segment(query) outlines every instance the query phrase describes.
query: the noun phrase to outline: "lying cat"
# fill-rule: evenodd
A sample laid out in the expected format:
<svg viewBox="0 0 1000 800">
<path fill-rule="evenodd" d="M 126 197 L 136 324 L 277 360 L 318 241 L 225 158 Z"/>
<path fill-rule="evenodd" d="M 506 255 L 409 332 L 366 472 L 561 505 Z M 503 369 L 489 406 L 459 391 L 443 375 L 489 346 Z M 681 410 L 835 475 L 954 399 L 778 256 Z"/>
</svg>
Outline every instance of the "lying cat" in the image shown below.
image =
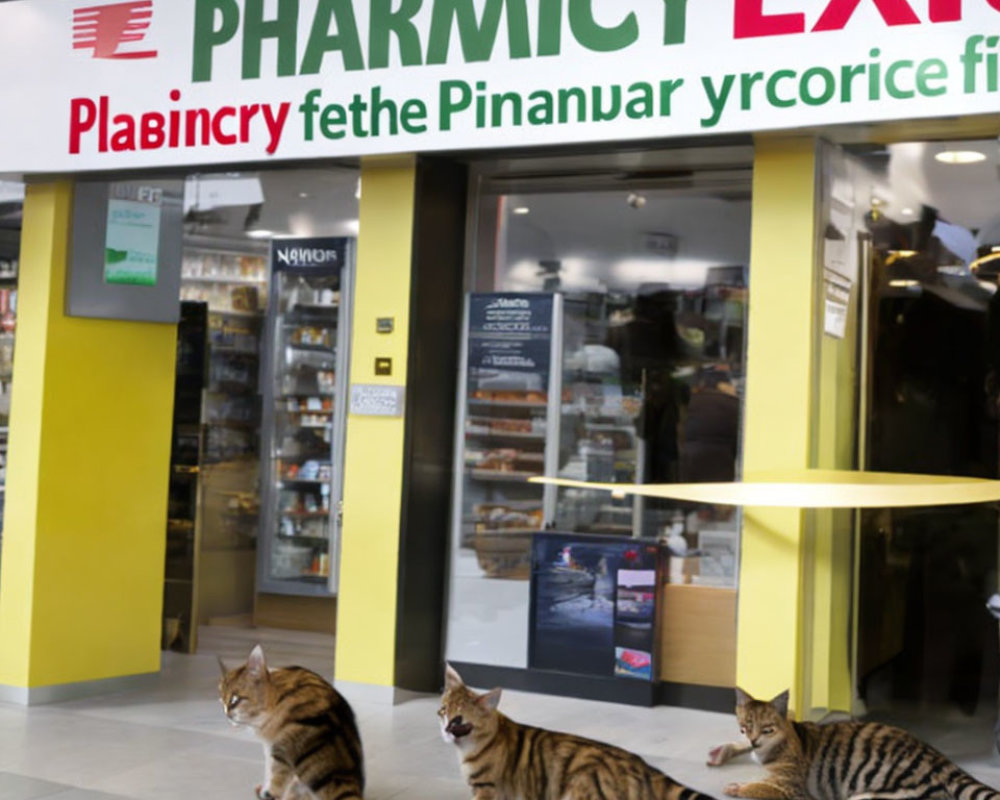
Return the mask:
<svg viewBox="0 0 1000 800">
<path fill-rule="evenodd" d="M 610 745 L 572 735 L 519 724 L 497 711 L 501 693 L 498 688 L 480 696 L 467 688 L 458 673 L 448 665 L 445 676 L 445 690 L 438 714 L 443 737 L 456 745 L 462 774 L 472 789 L 475 800 L 712 800 L 707 796 L 676 782 L 632 753 Z"/>
<path fill-rule="evenodd" d="M 300 667 L 268 670 L 261 647 L 257 644 L 244 665 L 228 671 L 219 661 L 223 674 L 219 687 L 220 699 L 227 717 L 235 724 L 251 726 L 265 745 L 265 780 L 256 793 L 261 800 L 289 800 L 299 794 L 311 795 L 321 800 L 361 800 L 364 784 L 362 744 L 352 710 L 344 698 L 319 675 Z"/>
<path fill-rule="evenodd" d="M 787 718 L 789 695 L 787 691 L 768 701 L 759 701 L 737 688 L 737 719 L 746 741 L 719 746 L 710 750 L 708 764 L 716 767 L 738 755 L 751 751 L 754 758 L 768 770 L 768 777 L 758 782 L 726 785 L 724 793 L 736 797 L 782 800 L 923 800 L 950 798 L 954 800 L 1000 800 L 1000 794 L 977 781 L 938 752 L 903 730 L 874 722 L 847 721 L 822 724 L 793 722 Z"/>
</svg>

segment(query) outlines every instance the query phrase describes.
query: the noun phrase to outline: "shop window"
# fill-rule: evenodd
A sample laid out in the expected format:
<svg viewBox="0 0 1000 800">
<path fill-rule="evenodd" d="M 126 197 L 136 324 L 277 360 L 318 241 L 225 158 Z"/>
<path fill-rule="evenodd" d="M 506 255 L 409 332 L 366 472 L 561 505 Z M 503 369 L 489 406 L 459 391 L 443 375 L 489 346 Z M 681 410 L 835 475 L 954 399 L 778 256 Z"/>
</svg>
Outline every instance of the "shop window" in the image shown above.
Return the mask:
<svg viewBox="0 0 1000 800">
<path fill-rule="evenodd" d="M 608 492 L 527 483 L 527 476 L 545 475 L 588 482 L 665 483 L 733 480 L 739 477 L 750 239 L 750 149 L 731 148 L 692 155 L 679 152 L 637 155 L 626 170 L 575 157 L 487 166 L 476 176 L 480 190 L 473 216 L 465 373 L 458 452 L 447 656 L 454 661 L 514 667 L 560 668 L 544 661 L 537 643 L 543 605 L 567 611 L 565 625 L 577 624 L 592 606 L 611 620 L 618 549 L 633 556 L 634 545 L 661 543 L 672 555 L 662 577 L 671 584 L 717 590 L 735 606 L 741 517 L 735 508 L 617 496 Z M 499 302 L 521 302 L 537 336 L 517 351 L 491 335 L 486 310 Z M 731 651 L 713 676 L 654 655 L 660 677 L 673 681 L 727 685 L 734 670 Z M 546 542 L 556 535 L 567 537 L 557 556 L 567 560 L 560 596 L 553 601 L 540 581 L 538 565 L 554 556 Z M 575 671 L 612 675 L 631 668 L 601 655 L 577 661 Z M 671 613 L 694 619 L 684 599 L 671 605 Z M 734 643 L 734 625 L 717 638 Z M 642 590 L 625 592 L 641 606 Z M 679 653 L 677 642 L 653 645 Z"/>
</svg>

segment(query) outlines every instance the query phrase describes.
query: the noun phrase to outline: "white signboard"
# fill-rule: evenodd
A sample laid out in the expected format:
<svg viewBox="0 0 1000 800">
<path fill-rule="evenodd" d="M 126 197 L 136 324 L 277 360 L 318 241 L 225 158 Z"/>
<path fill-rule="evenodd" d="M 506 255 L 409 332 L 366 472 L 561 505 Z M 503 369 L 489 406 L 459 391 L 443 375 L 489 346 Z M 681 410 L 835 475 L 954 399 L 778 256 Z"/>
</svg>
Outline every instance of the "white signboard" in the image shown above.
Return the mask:
<svg viewBox="0 0 1000 800">
<path fill-rule="evenodd" d="M 301 0 L 23 0 L 0 4 L 0 70 L 13 77 L 0 87 L 5 123 L 0 129 L 0 172 L 48 172 L 197 164 L 666 137 L 896 119 L 955 116 L 1000 111 L 1000 0 Z"/>
<path fill-rule="evenodd" d="M 352 384 L 350 388 L 350 397 L 349 410 L 350 414 L 358 416 L 370 416 L 401 417 L 404 412 L 405 389 L 401 386 L 393 385 L 361 384 Z"/>
</svg>

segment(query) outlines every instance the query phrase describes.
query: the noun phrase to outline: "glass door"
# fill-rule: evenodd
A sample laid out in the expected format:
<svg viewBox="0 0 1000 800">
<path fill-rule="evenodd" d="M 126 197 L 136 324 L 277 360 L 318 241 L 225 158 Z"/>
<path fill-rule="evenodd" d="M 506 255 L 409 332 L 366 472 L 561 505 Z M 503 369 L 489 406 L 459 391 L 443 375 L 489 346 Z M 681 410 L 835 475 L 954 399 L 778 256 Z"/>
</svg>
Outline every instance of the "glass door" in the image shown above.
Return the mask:
<svg viewBox="0 0 1000 800">
<path fill-rule="evenodd" d="M 259 591 L 303 595 L 327 595 L 335 591 L 338 523 L 337 517 L 342 483 L 342 463 L 349 325 L 349 259 L 353 252 L 353 242 L 344 238 L 317 240 L 275 240 L 272 249 L 273 289 L 272 317 L 269 324 L 271 351 L 265 386 L 266 487 L 266 511 L 262 523 Z"/>
</svg>

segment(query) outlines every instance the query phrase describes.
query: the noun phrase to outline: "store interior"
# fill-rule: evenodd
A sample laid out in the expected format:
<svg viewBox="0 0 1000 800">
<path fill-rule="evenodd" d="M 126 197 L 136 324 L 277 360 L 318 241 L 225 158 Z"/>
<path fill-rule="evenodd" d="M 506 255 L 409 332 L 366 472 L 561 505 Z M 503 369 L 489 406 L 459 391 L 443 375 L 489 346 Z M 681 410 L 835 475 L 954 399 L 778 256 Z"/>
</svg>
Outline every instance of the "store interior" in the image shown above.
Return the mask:
<svg viewBox="0 0 1000 800">
<path fill-rule="evenodd" d="M 731 687 L 735 676 L 735 622 L 740 519 L 735 509 L 610 496 L 603 492 L 524 483 L 524 477 L 543 474 L 584 481 L 640 483 L 734 479 L 738 476 L 750 243 L 752 149 L 737 147 L 625 155 L 601 159 L 568 157 L 487 165 L 481 177 L 473 245 L 474 293 L 557 293 L 552 364 L 534 374 L 468 366 L 460 422 L 464 438 L 457 474 L 446 657 L 456 662 L 513 668 L 552 669 L 602 676 L 638 671 L 671 683 Z M 634 615 L 660 597 L 664 632 L 657 643 L 623 648 L 613 672 L 605 652 L 565 651 L 552 656 L 550 644 L 576 628 L 575 641 L 596 640 L 616 627 L 621 642 L 635 642 L 642 624 L 636 618 L 613 626 L 615 547 L 628 547 L 634 536 L 667 543 L 672 556 L 662 593 L 652 586 L 617 590 Z M 559 532 L 558 548 L 537 533 L 544 530 Z"/>
<path fill-rule="evenodd" d="M 326 636 L 331 649 L 335 615 L 335 508 L 330 499 L 341 473 L 334 451 L 338 417 L 337 375 L 344 374 L 347 351 L 338 337 L 350 320 L 341 300 L 340 269 L 304 277 L 272 269 L 271 244 L 290 238 L 357 236 L 359 177 L 355 168 L 188 175 L 185 187 L 184 246 L 181 287 L 182 315 L 179 331 L 164 600 L 164 648 L 197 651 L 200 627 L 217 643 L 250 628 L 292 629 Z"/>
</svg>

